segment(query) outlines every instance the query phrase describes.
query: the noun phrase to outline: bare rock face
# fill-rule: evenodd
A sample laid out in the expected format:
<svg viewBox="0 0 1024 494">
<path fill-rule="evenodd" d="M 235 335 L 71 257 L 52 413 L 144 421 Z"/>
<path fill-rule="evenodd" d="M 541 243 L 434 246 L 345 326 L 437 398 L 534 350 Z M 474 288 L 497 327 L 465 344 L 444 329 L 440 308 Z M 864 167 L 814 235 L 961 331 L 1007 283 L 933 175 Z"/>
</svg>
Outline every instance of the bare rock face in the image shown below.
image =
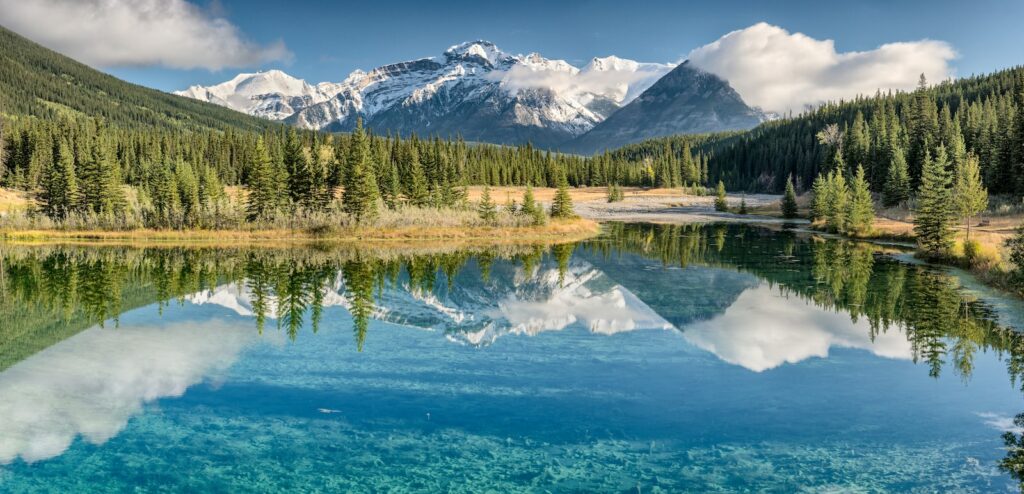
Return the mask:
<svg viewBox="0 0 1024 494">
<path fill-rule="evenodd" d="M 565 147 L 580 153 L 594 153 L 651 138 L 678 134 L 697 133 L 750 129 L 767 119 L 760 110 L 748 106 L 727 81 L 684 62 L 667 74 L 630 103 L 612 114 L 606 119 Z"/>
</svg>

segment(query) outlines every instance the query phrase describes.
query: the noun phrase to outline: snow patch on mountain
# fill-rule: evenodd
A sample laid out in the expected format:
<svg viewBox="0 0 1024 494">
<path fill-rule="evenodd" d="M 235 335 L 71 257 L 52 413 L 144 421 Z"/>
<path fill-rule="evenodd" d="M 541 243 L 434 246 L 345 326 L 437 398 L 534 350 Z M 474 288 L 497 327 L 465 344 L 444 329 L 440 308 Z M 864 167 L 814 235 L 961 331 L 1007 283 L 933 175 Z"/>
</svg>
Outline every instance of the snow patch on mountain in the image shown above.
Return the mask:
<svg viewBox="0 0 1024 494">
<path fill-rule="evenodd" d="M 176 93 L 270 119 L 284 121 L 303 128 L 341 130 L 353 129 L 357 118 L 362 118 L 369 126 L 401 132 L 439 133 L 458 132 L 471 136 L 480 123 L 546 130 L 565 138 L 581 135 L 638 95 L 673 68 L 673 64 L 641 63 L 612 56 L 594 59 L 582 70 L 563 60 L 547 59 L 538 53 L 510 55 L 488 41 L 479 40 L 452 45 L 439 56 L 387 65 L 368 71 L 355 70 L 339 83 L 327 82 L 312 85 L 278 70 L 240 75 L 229 81 L 213 86 L 194 86 Z"/>
</svg>

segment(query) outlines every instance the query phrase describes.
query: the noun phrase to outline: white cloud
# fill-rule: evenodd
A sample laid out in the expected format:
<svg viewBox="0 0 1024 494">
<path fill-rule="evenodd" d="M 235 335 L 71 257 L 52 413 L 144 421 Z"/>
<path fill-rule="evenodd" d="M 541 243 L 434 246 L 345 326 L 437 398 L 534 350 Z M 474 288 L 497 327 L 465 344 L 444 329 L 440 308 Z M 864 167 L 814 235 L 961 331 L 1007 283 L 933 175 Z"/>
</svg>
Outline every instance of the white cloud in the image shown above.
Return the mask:
<svg viewBox="0 0 1024 494">
<path fill-rule="evenodd" d="M 747 103 L 772 111 L 803 111 L 807 106 L 842 98 L 849 99 L 859 94 L 872 95 L 878 90 L 898 89 L 909 90 L 916 86 L 920 74 L 924 73 L 929 80 L 935 82 L 954 76 L 950 63 L 958 55 L 950 45 L 942 41 L 926 40 L 885 44 L 873 50 L 860 52 L 837 52 L 833 40 L 818 40 L 800 33 L 791 33 L 782 28 L 764 23 L 729 33 L 714 42 L 693 50 L 688 57 L 692 63 L 729 81 Z"/>
<path fill-rule="evenodd" d="M 615 67 L 604 70 L 575 70 L 565 62 L 557 61 L 561 63 L 548 66 L 516 65 L 505 71 L 496 71 L 489 74 L 489 78 L 500 81 L 504 87 L 512 91 L 528 89 L 549 89 L 558 94 L 572 97 L 589 94 L 607 97 L 621 104 L 627 104 L 675 66 L 670 64 L 625 62 L 622 67 Z"/>
<path fill-rule="evenodd" d="M 0 24 L 41 44 L 85 63 L 99 67 L 160 65 L 178 69 L 200 68 L 217 70 L 228 67 L 252 66 L 271 61 L 287 60 L 292 56 L 281 41 L 263 47 L 245 39 L 236 26 L 216 14 L 183 0 L 0 0 Z"/>
<path fill-rule="evenodd" d="M 224 374 L 245 347 L 255 342 L 258 336 L 251 326 L 212 321 L 201 325 L 191 322 L 174 323 L 159 327 L 122 327 L 115 330 L 92 328 L 54 345 L 9 368 L 0 375 L 0 466 L 20 457 L 29 463 L 59 456 L 80 436 L 91 444 L 102 444 L 119 433 L 132 417 L 142 412 L 145 404 L 164 398 L 182 396 L 189 387 Z"/>
<path fill-rule="evenodd" d="M 891 328 L 871 339 L 869 323 L 863 318 L 854 324 L 847 313 L 823 309 L 797 298 L 782 298 L 768 285 L 762 285 L 744 292 L 721 316 L 685 328 L 683 335 L 686 340 L 697 347 L 711 352 L 724 361 L 759 373 L 787 363 L 797 363 L 810 358 L 827 358 L 832 347 L 864 349 L 880 357 L 907 360 L 912 358 L 912 347 L 901 328 Z"/>
</svg>

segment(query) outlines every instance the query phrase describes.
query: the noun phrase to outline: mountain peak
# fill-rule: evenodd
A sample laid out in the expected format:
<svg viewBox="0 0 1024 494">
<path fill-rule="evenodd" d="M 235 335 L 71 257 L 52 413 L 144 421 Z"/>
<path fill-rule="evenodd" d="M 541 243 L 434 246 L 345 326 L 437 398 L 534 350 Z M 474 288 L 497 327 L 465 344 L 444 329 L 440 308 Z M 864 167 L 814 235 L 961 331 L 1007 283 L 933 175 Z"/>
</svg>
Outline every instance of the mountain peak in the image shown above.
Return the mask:
<svg viewBox="0 0 1024 494">
<path fill-rule="evenodd" d="M 586 71 L 597 71 L 601 72 L 608 71 L 636 71 L 640 64 L 635 61 L 625 59 L 612 55 L 605 57 L 594 57 L 585 68 Z"/>
<path fill-rule="evenodd" d="M 476 62 L 485 62 L 492 67 L 512 57 L 510 55 L 502 51 L 493 43 L 483 40 L 477 40 L 475 41 L 469 41 L 454 45 L 450 47 L 443 53 L 447 60 L 456 60 Z"/>
</svg>

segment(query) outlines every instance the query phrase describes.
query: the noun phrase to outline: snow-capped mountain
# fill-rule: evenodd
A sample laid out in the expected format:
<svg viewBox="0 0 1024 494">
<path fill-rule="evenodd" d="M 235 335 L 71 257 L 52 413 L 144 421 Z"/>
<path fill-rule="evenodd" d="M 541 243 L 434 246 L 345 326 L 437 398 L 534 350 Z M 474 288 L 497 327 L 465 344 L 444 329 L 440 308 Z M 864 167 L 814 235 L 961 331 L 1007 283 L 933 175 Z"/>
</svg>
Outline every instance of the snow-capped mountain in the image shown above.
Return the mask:
<svg viewBox="0 0 1024 494">
<path fill-rule="evenodd" d="M 298 109 L 325 101 L 337 93 L 336 85 L 329 83 L 320 84 L 313 86 L 302 80 L 293 77 L 279 70 L 272 70 L 264 72 L 243 73 L 228 81 L 210 87 L 192 86 L 186 90 L 174 92 L 181 95 L 231 108 L 248 114 L 274 120 L 281 120 L 291 115 Z"/>
<path fill-rule="evenodd" d="M 529 274 L 515 262 L 498 260 L 491 266 L 488 281 L 483 281 L 479 265 L 468 263 L 449 287 L 446 281 L 438 281 L 433 291 L 414 287 L 405 275 L 376 292 L 371 318 L 405 326 L 443 332 L 449 341 L 476 346 L 486 346 L 506 335 L 535 335 L 548 331 L 557 331 L 572 327 L 583 327 L 596 334 L 606 335 L 642 329 L 670 329 L 674 327 L 628 290 L 610 279 L 588 262 L 574 260 L 561 274 L 554 259 L 547 258 Z M 220 306 L 246 317 L 254 316 L 253 294 L 246 284 L 231 284 L 186 296 L 191 304 Z M 343 276 L 339 273 L 331 285 L 324 288 L 321 299 L 322 307 L 350 308 L 350 295 Z M 271 297 L 265 301 L 268 318 L 278 313 L 276 297 Z"/>
<path fill-rule="evenodd" d="M 583 134 L 641 93 L 673 68 L 673 64 L 641 63 L 615 57 L 595 58 L 581 69 L 561 60 L 550 60 L 536 53 L 523 56 L 505 53 L 492 43 L 483 40 L 463 43 L 450 47 L 440 56 L 387 65 L 368 71 L 356 70 L 339 83 L 311 84 L 276 70 L 252 74 L 242 74 L 229 81 L 210 87 L 195 86 L 175 93 L 305 128 L 342 131 L 354 128 L 357 119 L 362 118 L 366 126 L 382 132 L 433 134 L 447 136 L 459 134 L 469 140 L 499 143 L 520 143 L 529 141 L 542 146 L 553 146 Z"/>
</svg>

